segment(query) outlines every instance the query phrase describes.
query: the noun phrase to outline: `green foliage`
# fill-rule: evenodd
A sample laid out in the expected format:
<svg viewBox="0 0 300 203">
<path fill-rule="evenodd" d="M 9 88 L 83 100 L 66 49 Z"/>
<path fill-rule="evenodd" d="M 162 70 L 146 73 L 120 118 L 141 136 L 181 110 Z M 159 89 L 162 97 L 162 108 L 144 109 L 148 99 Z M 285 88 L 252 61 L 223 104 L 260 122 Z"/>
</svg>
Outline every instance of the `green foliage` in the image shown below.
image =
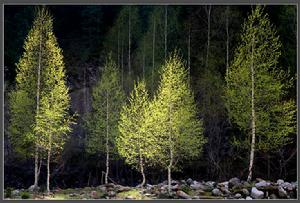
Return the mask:
<svg viewBox="0 0 300 203">
<path fill-rule="evenodd" d="M 290 85 L 290 81 L 285 82 L 288 75 L 278 68 L 278 60 L 281 53 L 280 51 L 281 45 L 275 29 L 268 19 L 268 15 L 263 13 L 263 7 L 257 6 L 244 24 L 242 35 L 242 41 L 235 53 L 235 58 L 229 69 L 229 73 L 226 77 L 227 86 L 225 91 L 226 95 L 226 104 L 229 111 L 229 115 L 233 122 L 235 122 L 246 135 L 250 135 L 251 123 L 251 64 L 254 68 L 255 94 L 254 98 L 256 118 L 256 133 L 257 137 L 256 148 L 263 151 L 275 150 L 289 142 L 289 135 L 295 132 L 296 128 L 296 110 L 295 102 L 291 100 L 289 101 L 283 100 L 286 93 L 286 89 Z M 240 147 L 246 148 L 250 148 L 250 136 L 245 138 L 237 139 L 233 142 Z"/>
<path fill-rule="evenodd" d="M 88 132 L 86 140 L 86 150 L 90 153 L 105 152 L 105 146 L 107 129 L 108 127 L 108 133 L 109 147 L 110 152 L 115 152 L 115 137 L 119 134 L 118 125 L 120 115 L 120 111 L 123 103 L 125 99 L 125 96 L 121 86 L 119 70 L 117 68 L 116 64 L 110 55 L 107 59 L 102 73 L 101 78 L 97 83 L 93 89 L 92 94 L 92 111 L 86 115 L 85 121 L 85 127 Z"/>
<path fill-rule="evenodd" d="M 20 195 L 22 199 L 30 199 L 31 196 L 29 192 L 20 192 Z"/>
<path fill-rule="evenodd" d="M 12 194 L 13 188 L 9 187 L 5 189 L 5 198 L 11 198 L 12 196 Z"/>
<path fill-rule="evenodd" d="M 24 44 L 24 52 L 17 65 L 16 88 L 10 93 L 10 110 L 11 114 L 10 133 L 10 138 L 16 150 L 22 153 L 26 152 L 30 153 L 36 144 L 45 149 L 49 149 L 49 137 L 54 136 L 52 144 L 62 146 L 63 142 L 59 139 L 60 135 L 65 133 L 70 130 L 69 126 L 71 117 L 69 117 L 67 111 L 69 107 L 70 99 L 68 95 L 68 89 L 65 83 L 65 73 L 62 52 L 58 45 L 56 38 L 53 32 L 53 20 L 47 9 L 43 7 L 37 11 L 36 17 L 33 23 L 33 26 L 29 32 Z M 38 78 L 38 67 L 40 67 L 40 83 L 39 88 L 40 100 L 39 104 L 37 104 Z M 40 106 L 40 112 L 37 112 L 37 105 Z"/>
<path fill-rule="evenodd" d="M 153 149 L 156 143 L 155 137 L 146 132 L 145 125 L 145 113 L 149 105 L 149 97 L 146 88 L 145 80 L 144 82 L 143 80 L 134 85 L 134 90 L 130 93 L 129 103 L 123 106 L 120 115 L 119 129 L 120 133 L 116 140 L 118 151 L 121 156 L 125 158 L 126 163 L 127 163 L 138 169 L 139 169 L 140 165 L 140 160 L 146 161 L 151 158 L 153 158 Z"/>
<path fill-rule="evenodd" d="M 206 141 L 203 135 L 202 121 L 196 118 L 196 107 L 194 103 L 194 98 L 187 82 L 187 74 L 183 64 L 179 56 L 175 53 L 168 59 L 162 69 L 162 73 L 160 85 L 157 93 L 146 114 L 146 130 L 157 138 L 157 144 L 153 152 L 156 154 L 154 162 L 164 167 L 168 166 L 171 158 L 174 165 L 180 160 L 191 159 L 200 155 L 203 145 Z M 173 158 L 170 157 L 170 150 L 173 154 Z"/>
</svg>

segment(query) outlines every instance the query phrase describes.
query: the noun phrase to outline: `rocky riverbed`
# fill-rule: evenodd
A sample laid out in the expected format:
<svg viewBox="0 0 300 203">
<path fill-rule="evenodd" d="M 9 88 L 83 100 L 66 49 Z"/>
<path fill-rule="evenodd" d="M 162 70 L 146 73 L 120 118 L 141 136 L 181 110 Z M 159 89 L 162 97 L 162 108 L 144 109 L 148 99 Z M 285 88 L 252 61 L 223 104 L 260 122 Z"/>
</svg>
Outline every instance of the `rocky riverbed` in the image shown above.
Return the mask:
<svg viewBox="0 0 300 203">
<path fill-rule="evenodd" d="M 190 179 L 184 180 L 173 180 L 171 186 L 171 194 L 168 193 L 168 185 L 167 181 L 154 185 L 147 184 L 142 188 L 131 187 L 123 186 L 111 183 L 95 187 L 91 187 L 70 189 L 61 189 L 57 188 L 52 191 L 50 195 L 47 195 L 41 192 L 34 192 L 32 188 L 24 189 L 15 189 L 5 190 L 6 199 L 77 199 L 242 199 L 246 200 L 257 199 L 296 199 L 298 193 L 297 182 L 287 182 L 281 179 L 276 182 L 271 182 L 266 180 L 258 179 L 249 183 L 240 179 L 235 177 L 227 181 L 218 183 L 213 181 L 198 181 Z"/>
</svg>

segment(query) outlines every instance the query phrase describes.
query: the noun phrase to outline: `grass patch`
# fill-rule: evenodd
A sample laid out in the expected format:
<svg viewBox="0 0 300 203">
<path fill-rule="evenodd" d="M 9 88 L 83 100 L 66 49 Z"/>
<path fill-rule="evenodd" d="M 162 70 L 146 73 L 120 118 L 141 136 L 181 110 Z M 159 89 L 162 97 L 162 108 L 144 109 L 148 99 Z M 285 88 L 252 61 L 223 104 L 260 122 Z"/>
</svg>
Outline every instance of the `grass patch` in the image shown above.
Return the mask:
<svg viewBox="0 0 300 203">
<path fill-rule="evenodd" d="M 30 199 L 31 197 L 30 193 L 28 192 L 21 192 L 20 195 L 22 199 Z"/>
<path fill-rule="evenodd" d="M 133 197 L 135 199 L 139 200 L 146 199 L 150 199 L 150 198 L 143 196 L 138 189 L 133 189 L 131 190 L 122 192 L 118 193 L 117 192 L 116 198 L 119 199 L 124 199 L 129 196 Z"/>
</svg>

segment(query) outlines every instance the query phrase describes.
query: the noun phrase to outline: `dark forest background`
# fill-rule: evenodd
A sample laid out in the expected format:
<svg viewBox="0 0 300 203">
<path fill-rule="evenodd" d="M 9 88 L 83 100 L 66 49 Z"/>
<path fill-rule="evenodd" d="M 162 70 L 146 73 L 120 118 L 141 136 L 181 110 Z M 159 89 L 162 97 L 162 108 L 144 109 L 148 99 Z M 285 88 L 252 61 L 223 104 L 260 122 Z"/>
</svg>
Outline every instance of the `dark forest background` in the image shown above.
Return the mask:
<svg viewBox="0 0 300 203">
<path fill-rule="evenodd" d="M 229 120 L 222 99 L 222 88 L 226 67 L 226 25 L 225 20 L 226 6 L 212 5 L 211 16 L 211 36 L 210 41 L 211 47 L 208 67 L 205 63 L 207 40 L 207 9 L 205 5 L 179 6 L 168 5 L 169 13 L 168 52 L 177 47 L 185 60 L 187 56 L 189 32 L 191 43 L 191 85 L 196 97 L 196 102 L 198 107 L 199 117 L 204 119 L 205 135 L 208 139 L 208 143 L 204 147 L 203 155 L 197 159 L 184 164 L 182 170 L 173 174 L 173 179 L 182 179 L 187 178 L 222 181 L 235 176 L 245 179 L 247 173 L 249 152 L 235 148 L 231 143 L 232 137 L 239 135 L 243 136 Z M 54 185 L 61 187 L 83 187 L 89 185 L 99 185 L 105 166 L 104 156 L 87 154 L 84 148 L 84 141 L 86 134 L 82 124 L 82 116 L 91 109 L 91 89 L 97 80 L 106 55 L 112 49 L 116 49 L 116 40 L 113 30 L 119 16 L 125 6 L 73 5 L 47 5 L 54 19 L 54 32 L 63 51 L 72 102 L 72 110 L 80 115 L 63 152 L 57 160 L 51 166 L 53 170 L 51 179 Z M 34 17 L 35 6 L 5 6 L 4 33 L 4 56 L 5 96 L 14 87 L 16 74 L 15 69 L 23 50 L 22 46 L 32 24 Z M 297 13 L 296 6 L 273 6 L 269 5 L 264 9 L 269 15 L 271 21 L 276 27 L 282 43 L 282 55 L 280 59 L 280 67 L 290 70 L 291 75 L 296 76 L 297 68 L 296 59 Z M 280 178 L 295 181 L 297 176 L 297 147 L 295 134 L 293 143 L 266 155 L 257 153 L 255 161 L 254 176 L 272 180 Z M 32 183 L 34 172 L 34 160 L 17 155 L 9 144 L 7 127 L 9 120 L 7 100 L 5 100 L 5 116 L 4 151 L 5 157 L 4 162 L 5 187 L 29 187 Z M 164 6 L 138 6 L 137 18 L 138 22 L 132 31 L 133 36 L 131 50 L 133 78 L 126 78 L 123 86 L 128 94 L 131 90 L 134 78 L 141 77 L 141 44 L 151 30 L 150 18 L 155 8 Z M 229 31 L 230 35 L 229 62 L 233 59 L 234 49 L 237 47 L 243 22 L 251 10 L 251 6 L 231 6 L 229 12 Z M 113 160 L 111 164 L 111 178 L 120 184 L 135 185 L 141 178 L 138 172 L 125 165 L 124 160 Z M 156 183 L 166 179 L 166 171 L 148 170 L 146 176 L 150 183 Z M 296 99 L 296 83 L 290 90 L 290 97 Z M 151 68 L 151 56 L 146 57 L 146 68 Z M 127 58 L 127 50 L 124 57 L 124 72 L 128 71 L 126 62 Z M 158 36 L 157 40 L 162 44 L 163 39 Z M 41 173 L 45 173 L 45 168 L 41 168 Z M 125 36 L 127 30 L 121 30 Z M 147 45 L 151 50 L 151 43 Z M 42 178 L 41 183 L 46 182 Z M 127 23 L 126 19 L 123 24 Z"/>
</svg>

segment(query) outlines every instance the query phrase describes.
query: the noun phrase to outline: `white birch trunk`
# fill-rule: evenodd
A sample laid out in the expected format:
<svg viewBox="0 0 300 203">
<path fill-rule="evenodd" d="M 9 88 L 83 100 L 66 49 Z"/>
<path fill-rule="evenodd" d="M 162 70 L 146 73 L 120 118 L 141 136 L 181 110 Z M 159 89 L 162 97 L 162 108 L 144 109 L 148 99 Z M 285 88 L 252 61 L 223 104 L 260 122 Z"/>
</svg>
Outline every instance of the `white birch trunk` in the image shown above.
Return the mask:
<svg viewBox="0 0 300 203">
<path fill-rule="evenodd" d="M 36 115 L 40 114 L 39 113 L 40 94 L 40 86 L 41 68 L 41 64 L 42 40 L 42 33 L 40 33 L 39 53 L 39 57 L 38 68 L 37 73 L 38 71 L 37 84 L 36 102 Z M 38 147 L 36 143 L 35 150 L 35 175 L 34 184 L 34 188 L 37 188 L 38 186 L 39 173 L 38 164 L 38 160 L 39 156 L 38 151 Z"/>
<path fill-rule="evenodd" d="M 165 9 L 165 48 L 164 52 L 165 56 L 165 61 L 167 57 L 167 30 L 168 22 L 167 18 L 168 14 L 168 7 L 166 4 Z"/>
<path fill-rule="evenodd" d="M 208 68 L 209 53 L 210 43 L 210 27 L 211 11 L 211 5 L 208 6 L 207 17 L 207 22 L 208 26 L 207 35 L 207 46 L 206 61 L 206 67 Z"/>
<path fill-rule="evenodd" d="M 230 9 L 228 5 L 226 8 L 226 75 L 228 75 L 229 63 L 229 9 Z"/>
<path fill-rule="evenodd" d="M 154 91 L 154 76 L 155 60 L 155 46 L 156 30 L 156 22 L 154 17 L 153 22 L 154 20 L 153 25 L 153 36 L 152 51 L 152 71 L 151 73 L 153 74 L 151 74 L 152 92 Z"/>
<path fill-rule="evenodd" d="M 252 127 L 251 125 L 252 131 L 252 135 L 251 148 L 250 157 L 249 170 L 249 174 L 247 180 L 248 182 L 251 181 L 252 177 L 253 165 L 254 159 L 255 143 L 255 139 L 256 133 L 255 135 L 256 130 L 256 126 L 255 107 L 255 81 L 254 60 L 253 56 L 254 52 L 254 36 L 252 40 L 251 60 L 251 82 L 252 86 L 251 91 L 251 99 L 252 109 L 251 107 L 252 113 L 252 119 L 251 117 L 252 123 Z"/>
<path fill-rule="evenodd" d="M 51 149 L 51 140 L 50 143 L 50 147 L 48 151 L 47 166 L 47 192 L 49 196 L 50 190 L 50 163 Z"/>
<path fill-rule="evenodd" d="M 190 46 L 191 40 L 191 27 L 189 24 L 188 42 L 188 80 L 190 84 L 190 54 L 191 50 Z"/>
<path fill-rule="evenodd" d="M 131 74 L 131 55 L 130 57 L 131 53 L 131 8 L 129 5 L 129 9 L 128 22 L 128 27 L 129 25 L 128 30 L 128 65 L 129 77 Z"/>
<path fill-rule="evenodd" d="M 142 69 L 143 72 L 143 79 L 145 79 L 145 37 L 143 40 L 143 66 L 142 64 L 143 70 Z"/>
<path fill-rule="evenodd" d="M 173 163 L 173 151 L 172 134 L 172 123 L 171 119 L 172 111 L 172 105 L 170 105 L 169 108 L 169 150 L 170 148 L 169 154 L 170 152 L 170 157 L 169 164 L 167 168 L 168 168 L 168 193 L 171 194 L 171 171 Z"/>
<path fill-rule="evenodd" d="M 105 180 L 105 184 L 109 183 L 108 182 L 109 165 L 109 142 L 108 144 L 109 140 L 108 137 L 109 129 L 109 125 L 108 118 L 109 120 L 108 105 L 108 91 L 106 91 L 106 169 Z"/>
</svg>

